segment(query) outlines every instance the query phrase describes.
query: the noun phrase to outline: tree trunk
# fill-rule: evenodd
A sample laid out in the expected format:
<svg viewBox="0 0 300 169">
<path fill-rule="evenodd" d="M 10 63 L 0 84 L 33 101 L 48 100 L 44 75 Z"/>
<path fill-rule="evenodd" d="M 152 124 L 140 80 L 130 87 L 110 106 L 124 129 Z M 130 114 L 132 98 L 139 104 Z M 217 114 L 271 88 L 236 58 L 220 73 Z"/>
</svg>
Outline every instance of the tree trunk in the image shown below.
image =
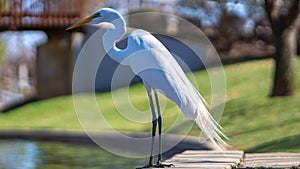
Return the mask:
<svg viewBox="0 0 300 169">
<path fill-rule="evenodd" d="M 280 35 L 276 36 L 276 46 L 277 50 L 275 58 L 275 64 L 274 83 L 272 92 L 271 96 L 284 96 L 293 95 L 295 91 L 295 64 L 294 66 L 297 48 L 296 43 L 297 45 L 297 26 L 293 25 L 289 27 L 285 29 L 284 29 Z"/>
</svg>

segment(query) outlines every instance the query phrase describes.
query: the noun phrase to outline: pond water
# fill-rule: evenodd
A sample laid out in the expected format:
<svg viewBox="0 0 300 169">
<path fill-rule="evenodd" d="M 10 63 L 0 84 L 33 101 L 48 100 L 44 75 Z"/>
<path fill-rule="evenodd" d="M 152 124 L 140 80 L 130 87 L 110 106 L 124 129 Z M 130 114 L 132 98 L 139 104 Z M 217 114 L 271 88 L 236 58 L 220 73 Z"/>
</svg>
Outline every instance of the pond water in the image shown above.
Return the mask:
<svg viewBox="0 0 300 169">
<path fill-rule="evenodd" d="M 83 145 L 78 144 L 55 142 L 41 142 L 21 140 L 4 140 L 0 142 L 0 169 L 68 169 L 127 169 L 131 169 L 145 165 L 147 163 L 147 159 L 138 159 L 122 157 L 112 154 L 103 150 L 96 146 L 83 144 Z"/>
</svg>

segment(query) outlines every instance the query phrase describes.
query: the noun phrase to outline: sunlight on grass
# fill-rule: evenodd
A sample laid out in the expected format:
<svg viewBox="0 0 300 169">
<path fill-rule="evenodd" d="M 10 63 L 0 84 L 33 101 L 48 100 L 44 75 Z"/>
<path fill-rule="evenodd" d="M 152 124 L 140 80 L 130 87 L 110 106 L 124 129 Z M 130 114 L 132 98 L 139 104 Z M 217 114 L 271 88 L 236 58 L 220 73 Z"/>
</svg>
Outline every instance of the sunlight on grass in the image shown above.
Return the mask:
<svg viewBox="0 0 300 169">
<path fill-rule="evenodd" d="M 297 91 L 296 96 L 271 98 L 269 97 L 271 86 L 272 74 L 271 70 L 272 62 L 270 59 L 265 61 L 261 61 L 249 62 L 245 64 L 238 64 L 226 67 L 228 91 L 228 100 L 226 104 L 225 111 L 220 124 L 225 128 L 225 132 L 232 140 L 231 144 L 240 148 L 251 151 L 253 147 L 259 147 L 254 150 L 256 151 L 260 151 L 259 146 L 267 143 L 285 138 L 294 135 L 300 134 L 299 127 L 300 129 L 300 111 L 299 102 L 300 98 L 299 87 L 299 82 L 297 85 Z M 277 147 L 272 147 L 272 151 L 283 151 L 283 148 L 288 145 L 277 144 Z M 286 151 L 296 151 L 300 152 L 299 145 L 293 149 L 284 149 Z M 299 65 L 296 72 L 300 72 Z M 297 79 L 299 79 L 299 74 L 297 74 Z"/>
<path fill-rule="evenodd" d="M 234 64 L 225 66 L 226 79 L 227 83 L 227 99 L 224 113 L 220 123 L 223 127 L 226 134 L 233 140 L 228 143 L 235 147 L 253 152 L 274 151 L 287 151 L 300 152 L 299 141 L 300 129 L 300 108 L 299 104 L 300 96 L 300 85 L 299 81 L 300 77 L 300 60 L 298 57 L 297 64 L 297 92 L 295 96 L 287 97 L 269 98 L 272 81 L 272 69 L 273 61 L 271 59 Z M 33 102 L 5 113 L 0 113 L 0 129 L 63 129 L 82 130 L 75 111 L 73 103 L 72 96 L 64 96 L 46 100 Z M 142 84 L 137 84 L 132 86 L 128 89 L 124 88 L 108 92 L 96 94 L 97 105 L 105 119 L 111 126 L 114 129 L 122 131 L 145 132 L 149 132 L 151 128 L 150 120 L 151 116 L 150 109 L 146 92 Z M 177 106 L 172 102 L 160 97 L 161 106 L 166 109 L 163 111 L 164 121 L 164 131 L 175 133 L 181 133 L 182 127 L 186 125 L 184 121 L 172 126 L 176 119 L 185 119 Z M 193 74 L 197 80 L 198 88 L 203 96 L 208 100 L 210 99 L 211 86 L 209 82 L 209 78 L 206 71 L 200 71 Z M 194 125 L 189 135 L 199 136 L 200 130 Z M 97 128 L 102 125 L 95 123 L 90 126 Z M 89 108 L 87 107 L 83 110 L 89 112 Z M 128 107 L 129 103 L 133 107 Z M 129 92 L 129 96 L 125 93 Z"/>
</svg>

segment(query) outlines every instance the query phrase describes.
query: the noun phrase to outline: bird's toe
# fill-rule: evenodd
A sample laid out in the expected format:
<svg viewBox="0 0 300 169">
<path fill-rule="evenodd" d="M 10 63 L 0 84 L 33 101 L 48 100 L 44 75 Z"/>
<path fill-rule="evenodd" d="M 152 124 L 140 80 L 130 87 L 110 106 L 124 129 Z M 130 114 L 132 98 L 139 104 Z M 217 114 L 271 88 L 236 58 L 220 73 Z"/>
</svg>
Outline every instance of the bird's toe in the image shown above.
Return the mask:
<svg viewBox="0 0 300 169">
<path fill-rule="evenodd" d="M 176 167 L 172 164 L 163 164 L 162 162 L 158 162 L 154 165 L 152 166 L 155 168 L 167 168 Z"/>
</svg>

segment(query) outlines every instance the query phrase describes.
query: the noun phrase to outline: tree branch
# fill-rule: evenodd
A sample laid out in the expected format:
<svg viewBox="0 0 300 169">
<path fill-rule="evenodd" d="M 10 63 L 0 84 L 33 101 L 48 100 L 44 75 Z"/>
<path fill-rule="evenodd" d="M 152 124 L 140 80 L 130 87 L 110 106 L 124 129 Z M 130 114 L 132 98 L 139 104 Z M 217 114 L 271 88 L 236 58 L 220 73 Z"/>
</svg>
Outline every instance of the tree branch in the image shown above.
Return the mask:
<svg viewBox="0 0 300 169">
<path fill-rule="evenodd" d="M 291 26 L 297 19 L 300 11 L 300 1 L 298 0 L 290 0 L 290 4 L 291 2 L 290 7 L 288 11 L 289 11 L 289 12 L 285 19 L 285 27 Z"/>
<path fill-rule="evenodd" d="M 264 7 L 268 18 L 271 25 L 272 31 L 273 29 L 274 34 L 278 34 L 280 32 L 279 17 L 280 11 L 279 13 L 278 8 L 275 3 L 277 2 L 273 0 L 265 0 L 265 5 Z"/>
</svg>

